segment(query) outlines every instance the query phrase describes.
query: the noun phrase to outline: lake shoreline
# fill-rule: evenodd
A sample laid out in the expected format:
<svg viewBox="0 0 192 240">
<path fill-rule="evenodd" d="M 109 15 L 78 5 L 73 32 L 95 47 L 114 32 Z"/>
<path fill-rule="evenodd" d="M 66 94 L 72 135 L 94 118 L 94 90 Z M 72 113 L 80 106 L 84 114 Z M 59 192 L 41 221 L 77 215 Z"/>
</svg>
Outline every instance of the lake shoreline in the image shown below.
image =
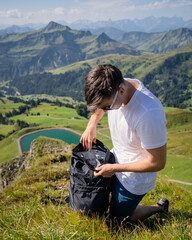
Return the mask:
<svg viewBox="0 0 192 240">
<path fill-rule="evenodd" d="M 23 152 L 21 146 L 21 142 L 22 138 L 23 138 L 29 135 L 39 132 L 49 130 L 63 130 L 71 132 L 77 135 L 81 136 L 81 134 L 76 131 L 72 130 L 73 129 L 63 128 L 44 128 L 42 129 L 33 131 L 25 134 L 18 138 L 17 141 L 18 146 L 19 150 L 19 154 L 22 154 Z"/>
</svg>

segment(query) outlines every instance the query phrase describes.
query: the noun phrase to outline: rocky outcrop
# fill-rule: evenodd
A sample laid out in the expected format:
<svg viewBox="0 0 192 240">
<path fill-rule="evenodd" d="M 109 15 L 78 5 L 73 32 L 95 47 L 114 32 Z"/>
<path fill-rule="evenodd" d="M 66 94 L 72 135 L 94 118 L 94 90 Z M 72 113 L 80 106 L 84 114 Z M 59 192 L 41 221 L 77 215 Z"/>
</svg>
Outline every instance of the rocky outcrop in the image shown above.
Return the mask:
<svg viewBox="0 0 192 240">
<path fill-rule="evenodd" d="M 26 152 L 19 156 L 7 162 L 3 163 L 0 167 L 0 192 L 4 189 L 13 181 L 18 177 L 27 169 L 31 167 L 35 161 L 38 161 L 38 159 L 46 155 L 51 155 L 52 158 L 51 161 L 53 163 L 66 161 L 70 159 L 70 153 L 72 149 L 73 145 L 69 145 L 62 141 L 56 139 L 52 139 L 44 137 L 40 137 L 36 139 L 31 143 L 30 152 Z"/>
<path fill-rule="evenodd" d="M 26 168 L 30 167 L 30 165 L 28 161 L 28 153 L 23 153 L 23 154 L 7 162 L 3 163 L 0 167 L 0 191 L 1 191 L 5 188 L 10 184 L 10 182 L 14 181 L 18 175 L 20 175 L 24 170 L 25 172 Z"/>
<path fill-rule="evenodd" d="M 29 154 L 30 158 L 36 158 L 41 157 L 45 155 L 52 154 L 66 154 L 66 153 L 71 151 L 72 149 L 72 145 L 69 145 L 62 141 L 56 139 L 52 139 L 43 137 L 39 137 L 39 138 L 32 141 Z"/>
</svg>

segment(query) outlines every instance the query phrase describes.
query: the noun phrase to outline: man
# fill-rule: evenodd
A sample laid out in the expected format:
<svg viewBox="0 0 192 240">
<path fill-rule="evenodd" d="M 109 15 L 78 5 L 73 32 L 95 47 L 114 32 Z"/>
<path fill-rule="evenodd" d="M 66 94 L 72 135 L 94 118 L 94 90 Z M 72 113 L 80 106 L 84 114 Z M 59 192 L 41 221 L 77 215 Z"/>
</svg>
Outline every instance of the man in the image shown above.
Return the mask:
<svg viewBox="0 0 192 240">
<path fill-rule="evenodd" d="M 86 77 L 85 88 L 85 98 L 88 108 L 92 114 L 86 129 L 80 140 L 85 148 L 91 151 L 92 143 L 96 141 L 96 128 L 99 121 L 105 112 L 108 111 L 108 120 L 113 146 L 112 151 L 116 160 L 116 164 L 106 164 L 96 169 L 95 176 L 111 177 L 115 174 L 116 178 L 112 187 L 112 197 L 110 209 L 112 217 L 117 219 L 118 223 L 125 223 L 128 221 L 133 221 L 142 220 L 158 212 L 167 211 L 169 203 L 167 199 L 163 198 L 156 204 L 152 206 L 140 206 L 138 205 L 145 194 L 154 188 L 156 179 L 157 172 L 164 168 L 166 161 L 166 120 L 164 110 L 159 100 L 137 79 L 124 79 L 120 70 L 114 66 L 110 65 L 100 65 L 89 72 Z"/>
</svg>

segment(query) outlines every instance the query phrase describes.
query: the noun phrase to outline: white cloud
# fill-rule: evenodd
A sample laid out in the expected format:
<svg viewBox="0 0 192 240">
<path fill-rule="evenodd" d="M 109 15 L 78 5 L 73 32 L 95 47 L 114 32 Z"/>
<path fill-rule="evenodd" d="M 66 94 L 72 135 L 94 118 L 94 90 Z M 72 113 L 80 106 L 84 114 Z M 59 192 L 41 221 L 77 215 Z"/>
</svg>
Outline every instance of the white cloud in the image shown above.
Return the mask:
<svg viewBox="0 0 192 240">
<path fill-rule="evenodd" d="M 53 10 L 53 14 L 56 15 L 63 15 L 65 13 L 65 9 L 63 8 L 56 8 Z"/>
<path fill-rule="evenodd" d="M 80 9 L 76 8 L 72 8 L 74 9 L 70 9 L 68 13 L 70 15 L 72 15 L 77 14 L 75 15 L 79 14 L 78 15 L 81 13 Z"/>
<path fill-rule="evenodd" d="M 21 18 L 22 16 L 22 15 L 18 9 L 10 9 L 12 10 L 4 11 L 0 11 L 0 17 L 1 17 L 4 18 L 2 17 L 9 18 Z"/>
<path fill-rule="evenodd" d="M 56 16 L 63 15 L 65 13 L 65 9 L 63 8 L 56 8 L 52 10 L 43 9 L 37 12 L 33 12 L 33 14 L 47 16 L 53 16 L 51 17 Z"/>
<path fill-rule="evenodd" d="M 59 8 L 59 7 L 52 10 L 44 9 L 42 9 L 38 11 L 32 11 L 26 12 L 22 14 L 20 12 L 18 9 L 14 9 L 6 11 L 0 11 L 0 23 L 3 24 L 23 24 L 27 22 L 30 23 L 44 22 L 46 23 L 52 20 L 55 21 L 64 20 L 65 15 L 66 11 L 64 8 Z"/>
<path fill-rule="evenodd" d="M 184 1 L 176 0 L 163 0 L 161 1 L 157 1 L 152 3 L 141 5 L 132 5 L 126 8 L 125 9 L 129 11 L 136 10 L 150 10 L 168 8 L 180 8 L 182 6 L 190 6 L 192 5 L 192 1 L 182 0 Z"/>
<path fill-rule="evenodd" d="M 42 22 L 46 23 L 52 20 L 55 21 L 63 21 L 72 22 L 76 21 L 80 19 L 86 19 L 94 21 L 111 19 L 115 20 L 124 19 L 129 19 L 142 18 L 148 16 L 170 16 L 170 14 L 174 15 L 185 16 L 187 11 L 188 13 L 187 18 L 191 18 L 190 10 L 192 6 L 192 0 L 159 0 L 149 1 L 141 0 L 143 1 L 125 0 L 84 0 L 73 0 L 72 4 L 62 4 L 51 9 L 49 9 L 47 3 L 47 7 L 35 11 L 32 7 L 28 7 L 28 11 L 22 12 L 21 14 L 21 9 L 10 9 L 6 11 L 0 11 L 0 24 L 23 24 L 29 22 L 33 23 L 38 22 Z M 37 0 L 33 0 L 34 2 Z"/>
<path fill-rule="evenodd" d="M 30 16 L 31 14 L 35 16 L 36 15 L 40 15 L 45 16 L 50 15 L 51 12 L 49 10 L 44 9 L 40 10 L 41 11 L 34 13 L 36 12 L 31 12 L 26 14 L 28 15 L 29 14 Z"/>
<path fill-rule="evenodd" d="M 91 10 L 99 9 L 102 10 L 106 10 L 110 8 L 111 11 L 112 9 L 117 11 L 118 9 L 119 8 L 122 6 L 129 4 L 130 1 L 128 0 L 104 0 L 106 1 L 101 0 L 93 1 L 88 1 L 88 0 L 82 3 L 82 5 L 83 7 L 88 8 Z M 119 9 L 119 11 L 120 10 L 122 9 Z"/>
</svg>

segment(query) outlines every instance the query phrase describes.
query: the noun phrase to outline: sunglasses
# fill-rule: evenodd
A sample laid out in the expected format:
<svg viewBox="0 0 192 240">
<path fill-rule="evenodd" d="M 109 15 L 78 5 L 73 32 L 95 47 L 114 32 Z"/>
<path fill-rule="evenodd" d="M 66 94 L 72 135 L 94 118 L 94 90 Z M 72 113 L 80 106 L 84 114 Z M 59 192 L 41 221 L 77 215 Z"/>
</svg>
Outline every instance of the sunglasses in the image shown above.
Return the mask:
<svg viewBox="0 0 192 240">
<path fill-rule="evenodd" d="M 107 111 L 112 110 L 118 95 L 118 89 L 117 91 L 111 105 L 109 106 L 108 106 L 101 108 L 102 110 Z"/>
</svg>

